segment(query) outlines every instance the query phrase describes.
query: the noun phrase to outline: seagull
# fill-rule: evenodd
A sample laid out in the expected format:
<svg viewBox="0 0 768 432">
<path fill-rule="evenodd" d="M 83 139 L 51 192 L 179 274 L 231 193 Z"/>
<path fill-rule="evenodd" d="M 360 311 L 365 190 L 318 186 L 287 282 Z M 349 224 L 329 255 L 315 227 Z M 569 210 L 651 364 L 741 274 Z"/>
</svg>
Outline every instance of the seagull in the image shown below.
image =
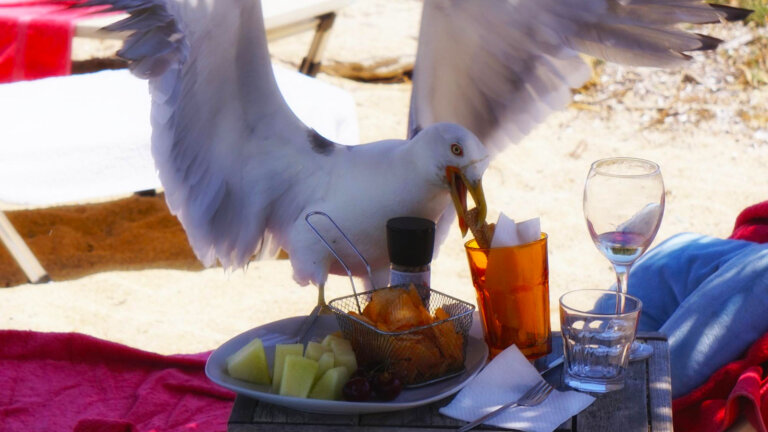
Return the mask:
<svg viewBox="0 0 768 432">
<path fill-rule="evenodd" d="M 324 303 L 323 289 L 329 274 L 346 274 L 344 269 L 304 220 L 314 211 L 328 214 L 369 262 L 373 277 L 368 288 L 386 285 L 389 265 L 386 247 L 386 220 L 399 216 L 417 216 L 437 223 L 436 247 L 445 239 L 456 216 L 463 236 L 467 230 L 468 194 L 484 222 L 486 209 L 481 177 L 496 153 L 520 140 L 550 113 L 567 106 L 573 89 L 590 79 L 590 71 L 581 54 L 637 66 L 674 67 L 689 61 L 688 51 L 715 49 L 718 39 L 676 29 L 678 23 L 711 23 L 745 18 L 745 10 L 689 0 L 428 0 L 424 1 L 406 139 L 391 139 L 352 146 L 334 143 L 299 121 L 281 96 L 272 72 L 260 2 L 253 0 L 87 0 L 83 5 L 107 5 L 108 10 L 128 11 L 129 17 L 105 29 L 132 32 L 117 55 L 128 60 L 131 73 L 148 80 L 151 97 L 152 152 L 170 211 L 178 217 L 198 258 L 208 267 L 219 263 L 226 269 L 244 268 L 252 259 L 274 257 L 282 250 L 288 253 L 295 281 L 300 285 L 315 284 L 319 289 L 319 303 Z M 366 276 L 366 268 L 349 249 L 339 248 L 339 253 L 355 276 Z M 322 230 L 328 243 L 342 245 L 342 235 L 326 226 Z"/>
</svg>

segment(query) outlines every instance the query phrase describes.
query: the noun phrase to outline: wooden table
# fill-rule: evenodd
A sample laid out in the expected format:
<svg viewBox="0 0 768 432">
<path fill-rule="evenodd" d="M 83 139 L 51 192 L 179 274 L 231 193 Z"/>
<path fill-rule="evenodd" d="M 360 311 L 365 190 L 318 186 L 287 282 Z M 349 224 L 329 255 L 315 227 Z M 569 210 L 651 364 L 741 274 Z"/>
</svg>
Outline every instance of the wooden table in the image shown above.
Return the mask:
<svg viewBox="0 0 768 432">
<path fill-rule="evenodd" d="M 602 432 L 668 432 L 672 432 L 671 386 L 668 344 L 665 336 L 657 333 L 640 333 L 638 338 L 647 342 L 654 348 L 654 354 L 650 359 L 631 363 L 625 389 L 597 396 L 597 400 L 585 410 L 559 427 L 557 431 Z M 466 423 L 442 415 L 437 410 L 450 402 L 451 397 L 422 407 L 391 413 L 361 415 L 357 416 L 311 414 L 259 402 L 247 397 L 237 396 L 227 427 L 230 432 L 281 431 L 368 431 L 372 432 L 399 431 L 417 431 L 421 432 L 453 430 Z M 561 387 L 561 368 L 546 375 L 549 381 Z M 553 352 L 550 359 L 562 353 L 561 338 L 557 334 L 553 341 Z M 506 430 L 482 426 L 477 430 Z"/>
</svg>

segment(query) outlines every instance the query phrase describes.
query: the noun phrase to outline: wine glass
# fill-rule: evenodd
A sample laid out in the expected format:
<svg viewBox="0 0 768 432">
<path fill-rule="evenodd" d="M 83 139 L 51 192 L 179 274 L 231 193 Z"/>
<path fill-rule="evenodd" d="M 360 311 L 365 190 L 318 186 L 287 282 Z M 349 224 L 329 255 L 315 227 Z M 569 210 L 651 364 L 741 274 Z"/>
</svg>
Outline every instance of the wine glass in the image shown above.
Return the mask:
<svg viewBox="0 0 768 432">
<path fill-rule="evenodd" d="M 585 184 L 583 200 L 583 209 L 588 229 L 592 239 L 598 249 L 613 265 L 617 278 L 616 291 L 626 294 L 628 277 L 631 266 L 651 244 L 660 226 L 665 204 L 665 191 L 662 176 L 658 164 L 647 160 L 625 157 L 614 157 L 595 161 L 591 166 Z M 649 345 L 634 342 L 630 354 L 630 360 L 648 358 L 653 352 Z"/>
</svg>

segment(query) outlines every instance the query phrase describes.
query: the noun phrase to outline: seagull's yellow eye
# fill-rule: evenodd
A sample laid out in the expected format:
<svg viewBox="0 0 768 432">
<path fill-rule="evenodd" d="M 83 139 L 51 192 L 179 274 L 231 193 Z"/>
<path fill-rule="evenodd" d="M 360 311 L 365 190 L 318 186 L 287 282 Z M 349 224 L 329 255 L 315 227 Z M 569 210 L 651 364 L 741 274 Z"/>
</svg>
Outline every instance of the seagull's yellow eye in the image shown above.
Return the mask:
<svg viewBox="0 0 768 432">
<path fill-rule="evenodd" d="M 457 156 L 462 156 L 463 154 L 463 150 L 461 146 L 457 143 L 452 143 L 451 146 L 451 153 Z"/>
</svg>

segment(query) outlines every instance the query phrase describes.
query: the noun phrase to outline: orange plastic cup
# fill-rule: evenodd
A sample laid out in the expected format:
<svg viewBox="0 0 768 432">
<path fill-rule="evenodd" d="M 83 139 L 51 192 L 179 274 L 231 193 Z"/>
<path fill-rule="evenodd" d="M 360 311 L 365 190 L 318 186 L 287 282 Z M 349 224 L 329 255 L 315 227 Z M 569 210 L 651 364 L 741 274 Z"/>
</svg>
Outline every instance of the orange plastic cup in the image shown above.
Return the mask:
<svg viewBox="0 0 768 432">
<path fill-rule="evenodd" d="M 549 306 L 547 235 L 543 232 L 539 240 L 517 246 L 486 249 L 480 249 L 474 239 L 467 242 L 465 247 L 484 329 L 485 340 L 489 347 L 491 359 L 513 343 L 530 360 L 549 354 L 551 350 L 551 332 Z"/>
</svg>

